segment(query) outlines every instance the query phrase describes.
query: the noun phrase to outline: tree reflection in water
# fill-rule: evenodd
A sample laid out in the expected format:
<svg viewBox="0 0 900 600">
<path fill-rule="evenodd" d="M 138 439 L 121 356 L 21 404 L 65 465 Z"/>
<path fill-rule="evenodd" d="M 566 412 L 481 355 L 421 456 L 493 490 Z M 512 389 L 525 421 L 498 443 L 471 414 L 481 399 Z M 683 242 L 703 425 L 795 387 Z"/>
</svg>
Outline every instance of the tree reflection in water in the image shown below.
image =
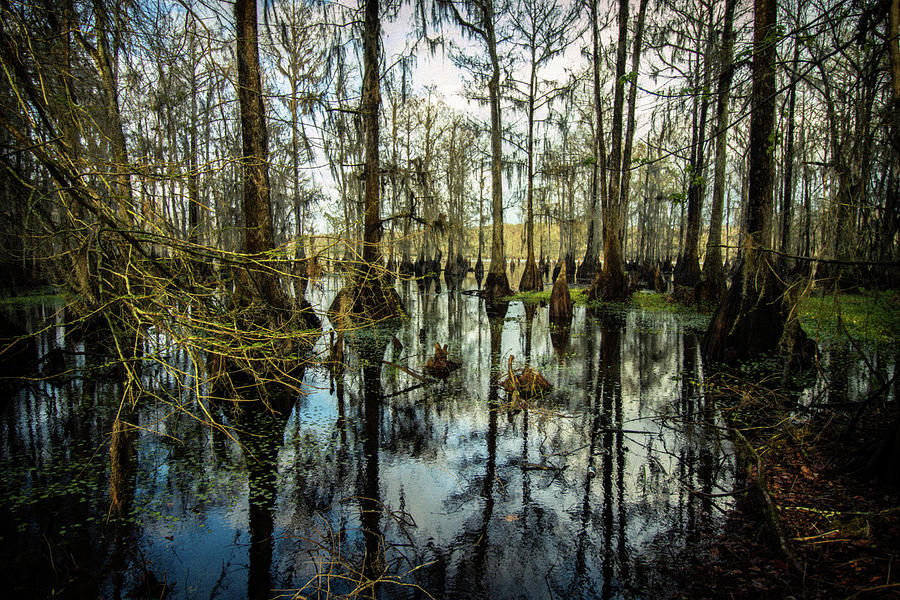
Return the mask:
<svg viewBox="0 0 900 600">
<path fill-rule="evenodd" d="M 577 307 L 564 352 L 555 351 L 546 308 L 515 303 L 492 307 L 458 289 L 442 292 L 432 282 L 397 284 L 411 317 L 367 353 L 348 344 L 346 369 L 331 382 L 327 369 L 308 368 L 305 391 L 275 413 L 241 404 L 242 411 L 218 413 L 234 431 L 235 439 L 196 420 L 174 416 L 170 405 L 155 404 L 153 398 L 172 397 L 179 382 L 169 374 L 146 369 L 141 383 L 153 394 L 138 405 L 132 422 L 146 424 L 131 440 L 133 460 L 111 465 L 113 474 L 133 469 L 132 486 L 121 487 L 132 522 L 116 536 L 104 520 L 109 482 L 104 481 L 80 504 L 67 495 L 39 505 L 53 512 L 14 505 L 6 545 L 40 548 L 40 535 L 59 525 L 50 518 L 68 504 L 93 517 L 77 543 L 82 551 L 104 556 L 94 573 L 83 575 L 102 596 L 127 595 L 134 575 L 121 576 L 141 563 L 175 584 L 169 597 L 241 598 L 270 596 L 317 580 L 303 592 L 322 599 L 330 592 L 372 597 L 423 596 L 413 584 L 439 598 L 627 597 L 645 590 L 652 578 L 647 555 L 674 552 L 694 529 L 716 514 L 717 493 L 731 484 L 728 446 L 717 440 L 715 408 L 703 397 L 696 341 L 673 316 L 628 312 L 591 314 Z M 112 417 L 88 427 L 54 424 L 74 402 L 114 415 L 117 391 L 88 380 L 48 394 L 23 391 L 4 413 L 3 457 L 15 457 L 15 467 L 45 469 L 44 459 L 104 438 L 97 430 L 111 431 Z M 511 353 L 540 371 L 554 386 L 551 394 L 512 411 L 497 382 Z M 444 382 L 426 385 L 381 359 L 419 372 L 436 342 L 447 345 L 464 364 Z M 31 480 L 34 491 L 53 493 L 49 474 Z M 26 593 L 36 589 L 27 577 L 18 577 L 11 588 Z M 312 302 L 327 307 L 337 284 Z M 98 543 L 102 539 L 119 539 L 120 554 Z M 2 558 L 21 565 L 7 549 Z M 100 460 L 110 460 L 108 445 Z"/>
</svg>

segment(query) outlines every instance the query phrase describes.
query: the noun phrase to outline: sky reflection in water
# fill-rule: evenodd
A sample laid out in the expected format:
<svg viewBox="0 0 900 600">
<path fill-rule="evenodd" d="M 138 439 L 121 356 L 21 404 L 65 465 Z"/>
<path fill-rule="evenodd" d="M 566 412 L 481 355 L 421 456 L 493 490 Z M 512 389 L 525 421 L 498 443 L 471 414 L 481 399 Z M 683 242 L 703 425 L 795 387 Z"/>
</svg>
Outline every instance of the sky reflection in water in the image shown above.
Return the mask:
<svg viewBox="0 0 900 600">
<path fill-rule="evenodd" d="M 374 590 L 379 597 L 426 597 L 414 584 L 438 598 L 608 598 L 640 596 L 650 583 L 652 559 L 674 552 L 696 528 L 719 514 L 708 495 L 730 489 L 733 466 L 728 444 L 718 439 L 717 415 L 697 384 L 703 379 L 696 334 L 685 331 L 676 317 L 630 311 L 594 315 L 579 306 L 569 334 L 550 337 L 546 308 L 529 309 L 517 302 L 490 319 L 478 297 L 413 284 L 399 285 L 411 317 L 396 334 L 403 347 L 388 343 L 385 359 L 420 372 L 437 341 L 464 364 L 444 382 L 406 390 L 421 382 L 398 369 L 360 360 L 350 351 L 346 372 L 334 381 L 323 368 L 306 371 L 307 391 L 284 418 L 246 409 L 239 418 L 218 410 L 216 417 L 238 427 L 241 445 L 167 405 L 150 402 L 140 408 L 130 467 L 128 519 L 108 522 L 110 478 L 109 432 L 121 391 L 116 381 L 71 381 L 59 387 L 44 383 L 20 390 L 4 409 L 0 442 L 4 486 L 2 500 L 10 517 L 3 526 L 2 557 L 11 568 L 3 577 L 26 597 L 60 589 L 73 595 L 140 596 L 164 580 L 172 598 L 233 598 L 287 596 L 313 579 L 305 594 L 348 593 L 360 577 L 384 579 Z M 516 409 L 496 382 L 504 377 L 510 354 L 519 368 L 527 358 L 555 387 L 529 410 Z M 177 375 L 147 370 L 148 387 L 180 389 Z M 318 308 L 328 304 L 338 284 L 330 279 L 309 294 Z M 190 409 L 195 400 L 179 392 L 179 399 Z M 53 331 L 46 344 L 64 343 Z M 41 557 L 26 562 L 22 550 Z"/>
</svg>

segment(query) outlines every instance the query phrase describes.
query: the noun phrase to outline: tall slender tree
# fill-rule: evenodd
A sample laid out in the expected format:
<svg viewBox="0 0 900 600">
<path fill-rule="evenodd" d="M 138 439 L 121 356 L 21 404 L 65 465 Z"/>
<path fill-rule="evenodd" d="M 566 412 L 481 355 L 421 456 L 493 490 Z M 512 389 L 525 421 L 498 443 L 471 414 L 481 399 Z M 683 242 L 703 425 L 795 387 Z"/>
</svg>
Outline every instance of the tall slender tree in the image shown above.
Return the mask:
<svg viewBox="0 0 900 600">
<path fill-rule="evenodd" d="M 715 150 L 712 204 L 706 251 L 702 275 L 712 298 L 720 298 L 726 290 L 726 280 L 721 249 L 723 212 L 726 182 L 727 143 L 731 88 L 734 72 L 733 56 L 735 36 L 734 27 L 734 16 L 737 0 L 726 0 L 719 53 L 719 73 L 716 89 L 716 117 Z"/>
<path fill-rule="evenodd" d="M 714 7 L 711 2 L 704 4 L 706 25 L 698 23 L 692 84 L 695 90 L 693 101 L 691 155 L 686 174 L 687 184 L 687 218 L 684 243 L 675 270 L 675 284 L 694 288 L 699 283 L 701 275 L 699 250 L 705 185 L 706 151 L 708 143 L 706 137 L 710 97 L 709 90 L 713 63 L 716 58 L 712 55 L 714 30 Z"/>
<path fill-rule="evenodd" d="M 596 209 L 598 195 L 601 199 L 601 207 L 606 204 L 607 189 L 605 183 L 607 175 L 607 154 L 604 130 L 602 103 L 603 97 L 601 83 L 601 55 L 599 14 L 597 1 L 588 1 L 590 17 L 591 43 L 591 65 L 593 100 L 593 129 L 594 139 L 591 166 L 591 188 L 587 211 L 587 239 L 584 259 L 577 271 L 577 282 L 590 283 L 600 269 L 600 237 L 598 227 L 601 222 Z"/>
<path fill-rule="evenodd" d="M 244 231 L 243 252 L 258 259 L 274 248 L 274 242 L 268 164 L 268 137 L 263 99 L 258 44 L 258 24 L 256 0 L 237 0 L 234 7 L 237 36 L 237 62 L 238 72 L 237 93 L 240 111 L 242 150 L 241 166 L 243 187 L 242 210 L 245 226 Z M 246 294 L 254 301 L 270 304 L 278 308 L 285 308 L 285 299 L 277 280 L 270 272 L 260 271 L 251 273 L 247 269 L 240 281 L 239 291 Z"/>
<path fill-rule="evenodd" d="M 703 353 L 711 361 L 733 361 L 783 349 L 787 352 L 802 356 L 814 352 L 814 344 L 806 338 L 794 313 L 790 312 L 784 297 L 785 286 L 774 273 L 774 262 L 771 250 L 774 195 L 774 151 L 772 139 L 777 91 L 775 71 L 776 44 L 778 40 L 776 0 L 755 0 L 751 101 L 749 185 L 738 272 L 725 299 L 718 307 L 709 325 L 703 340 Z"/>
<path fill-rule="evenodd" d="M 362 95 L 360 109 L 363 121 L 364 149 L 364 177 L 365 181 L 364 204 L 364 213 L 363 260 L 370 268 L 380 261 L 380 243 L 382 235 L 381 206 L 380 197 L 379 146 L 380 88 L 381 27 L 378 0 L 366 0 L 364 6 L 363 63 L 363 74 Z"/>
<path fill-rule="evenodd" d="M 570 40 L 575 39 L 572 29 L 576 15 L 576 4 L 566 12 L 553 0 L 522 0 L 521 8 L 512 15 L 512 27 L 515 43 L 526 56 L 528 77 L 521 100 L 526 112 L 527 125 L 526 144 L 527 163 L 526 168 L 526 220 L 525 225 L 526 261 L 519 284 L 519 291 L 535 291 L 543 287 L 535 258 L 534 245 L 534 165 L 535 119 L 536 111 L 555 98 L 555 90 L 541 91 L 540 69 L 565 50 Z"/>
<path fill-rule="evenodd" d="M 460 26 L 465 35 L 480 43 L 488 56 L 487 64 L 463 60 L 464 66 L 478 71 L 483 66 L 487 72 L 487 83 L 490 109 L 491 184 L 492 194 L 491 211 L 492 215 L 491 262 L 482 293 L 486 300 L 493 301 L 511 294 L 506 268 L 503 226 L 503 196 L 502 181 L 503 171 L 501 110 L 500 101 L 501 72 L 498 45 L 498 25 L 501 15 L 510 9 L 506 4 L 500 6 L 493 0 L 437 0 L 439 8 Z"/>
<path fill-rule="evenodd" d="M 351 282 L 338 293 L 331 306 L 330 313 L 333 321 L 347 317 L 355 321 L 362 319 L 379 321 L 399 316 L 403 311 L 402 303 L 396 291 L 383 280 L 385 273 L 381 260 L 381 243 L 383 230 L 381 213 L 380 180 L 379 131 L 381 96 L 380 90 L 381 24 L 379 0 L 365 0 L 363 28 L 363 75 L 360 111 L 362 120 L 364 161 L 363 172 L 363 220 L 362 265 L 354 271 Z"/>
<path fill-rule="evenodd" d="M 638 16 L 637 17 L 633 42 L 631 69 L 629 75 L 629 87 L 625 137 L 622 164 L 621 195 L 620 203 L 622 212 L 621 221 L 623 232 L 627 230 L 627 209 L 630 192 L 631 167 L 633 150 L 634 137 L 636 125 L 636 109 L 639 69 L 643 45 L 644 29 L 648 0 L 640 0 Z"/>
<path fill-rule="evenodd" d="M 620 0 L 618 16 L 619 21 L 618 44 L 616 60 L 616 73 L 613 112 L 611 147 L 607 198 L 602 207 L 603 229 L 603 260 L 602 271 L 589 290 L 589 297 L 593 299 L 610 300 L 623 299 L 627 293 L 627 289 L 621 239 L 621 219 L 622 215 L 620 190 L 622 159 L 624 91 L 626 82 L 625 69 L 627 54 L 627 40 L 629 12 L 629 0 Z"/>
</svg>

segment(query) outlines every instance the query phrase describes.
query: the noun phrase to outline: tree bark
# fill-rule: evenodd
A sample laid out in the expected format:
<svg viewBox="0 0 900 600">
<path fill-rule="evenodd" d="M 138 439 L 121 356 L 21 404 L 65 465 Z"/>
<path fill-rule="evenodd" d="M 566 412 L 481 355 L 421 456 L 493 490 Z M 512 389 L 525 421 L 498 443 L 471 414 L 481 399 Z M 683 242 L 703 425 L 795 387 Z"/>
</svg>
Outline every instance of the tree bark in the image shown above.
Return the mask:
<svg viewBox="0 0 900 600">
<path fill-rule="evenodd" d="M 889 35 L 892 88 L 892 100 L 891 143 L 896 157 L 900 157 L 900 0 L 892 0 L 889 10 L 888 29 Z M 886 230 L 892 232 L 891 242 L 895 241 L 900 209 L 900 183 L 895 176 L 892 187 L 888 190 L 887 206 L 893 209 L 888 212 L 889 215 Z M 883 258 L 897 260 L 900 249 L 894 242 L 885 251 Z"/>
<path fill-rule="evenodd" d="M 624 80 L 627 49 L 627 38 L 629 6 L 628 0 L 619 0 L 619 31 L 613 113 L 612 145 L 607 198 L 603 206 L 603 220 L 604 250 L 602 272 L 589 289 L 589 298 L 607 301 L 624 299 L 627 293 L 621 243 L 621 222 L 620 183 L 623 128 Z"/>
<path fill-rule="evenodd" d="M 537 267 L 534 250 L 534 220 L 533 197 L 534 157 L 534 121 L 537 68 L 535 54 L 536 50 L 534 42 L 531 46 L 531 66 L 529 82 L 527 116 L 528 127 L 527 140 L 527 181 L 526 202 L 527 206 L 526 227 L 526 260 L 519 286 L 521 292 L 542 290 L 543 286 Z"/>
<path fill-rule="evenodd" d="M 503 228 L 502 155 L 500 94 L 500 70 L 494 21 L 493 2 L 488 0 L 485 5 L 484 27 L 491 65 L 491 75 L 489 83 L 489 94 L 491 121 L 491 151 L 492 211 L 492 232 L 491 263 L 482 294 L 488 302 L 511 294 L 506 269 Z"/>
<path fill-rule="evenodd" d="M 237 36 L 238 97 L 240 112 L 242 151 L 241 169 L 243 186 L 242 209 L 244 220 L 244 234 L 243 251 L 251 261 L 241 273 L 231 302 L 233 306 L 255 305 L 262 308 L 249 318 L 275 322 L 287 320 L 292 316 L 292 305 L 283 289 L 275 271 L 260 265 L 256 261 L 265 258 L 265 254 L 274 249 L 274 237 L 268 168 L 268 141 L 261 81 L 261 70 L 259 61 L 257 12 L 255 0 L 237 0 L 234 7 Z M 318 327 L 318 319 L 308 306 L 295 315 L 303 321 L 301 327 Z"/>
<path fill-rule="evenodd" d="M 600 269 L 599 258 L 599 237 L 596 226 L 599 222 L 597 215 L 596 205 L 598 192 L 601 198 L 601 207 L 606 205 L 607 188 L 605 187 L 607 178 L 606 150 L 602 110 L 602 91 L 600 79 L 600 53 L 597 2 L 590 2 L 592 39 L 592 65 L 595 129 L 595 138 L 594 149 L 596 156 L 592 164 L 591 199 L 588 214 L 588 225 L 587 240 L 585 256 L 580 267 L 577 271 L 576 279 L 580 282 L 590 282 Z"/>
<path fill-rule="evenodd" d="M 573 315 L 573 306 L 567 283 L 566 272 L 566 262 L 562 261 L 560 272 L 553 285 L 549 305 L 549 320 L 552 325 L 559 327 L 568 327 L 571 323 Z"/>
<path fill-rule="evenodd" d="M 773 276 L 774 269 L 770 251 L 774 194 L 774 172 L 772 140 L 774 125 L 776 90 L 775 61 L 777 38 L 776 23 L 777 7 L 776 0 L 755 0 L 754 58 L 752 66 L 751 111 L 749 159 L 749 190 L 746 220 L 744 226 L 739 272 L 725 299 L 718 307 L 704 336 L 703 350 L 707 360 L 731 362 L 782 349 L 798 358 L 811 358 L 816 345 L 805 337 L 795 315 L 788 320 L 790 314 L 783 300 L 785 289 L 779 278 Z"/>
<path fill-rule="evenodd" d="M 404 311 L 402 302 L 397 292 L 383 279 L 384 271 L 381 262 L 380 244 L 382 235 L 380 207 L 379 122 L 380 102 L 379 65 L 381 36 L 378 0 L 365 0 L 365 8 L 363 43 L 363 79 L 361 105 L 363 123 L 365 179 L 364 186 L 364 225 L 362 255 L 364 267 L 356 270 L 352 281 L 337 293 L 329 309 L 329 318 L 341 329 L 364 322 L 374 322 L 391 319 L 402 315 Z"/>
<path fill-rule="evenodd" d="M 245 235 L 243 249 L 246 254 L 256 255 L 273 249 L 273 227 L 270 200 L 270 187 L 268 173 L 268 141 L 263 101 L 258 46 L 256 0 L 236 0 L 235 9 L 237 33 L 238 93 L 240 111 L 242 146 L 243 214 L 245 221 Z"/>
<path fill-rule="evenodd" d="M 364 71 L 361 108 L 363 123 L 365 162 L 365 178 L 363 260 L 369 269 L 380 262 L 380 244 L 382 233 L 382 224 L 380 216 L 379 130 L 380 86 L 379 82 L 380 30 L 379 4 L 377 0 L 365 0 L 364 48 Z"/>
<path fill-rule="evenodd" d="M 711 213 L 706 252 L 702 276 L 711 295 L 718 299 L 724 294 L 727 284 L 721 247 L 724 198 L 727 184 L 726 175 L 728 124 L 730 113 L 730 92 L 734 73 L 733 56 L 735 36 L 733 24 L 735 8 L 738 0 L 726 0 L 719 65 L 721 70 L 717 83 L 716 130 L 714 176 Z"/>
</svg>

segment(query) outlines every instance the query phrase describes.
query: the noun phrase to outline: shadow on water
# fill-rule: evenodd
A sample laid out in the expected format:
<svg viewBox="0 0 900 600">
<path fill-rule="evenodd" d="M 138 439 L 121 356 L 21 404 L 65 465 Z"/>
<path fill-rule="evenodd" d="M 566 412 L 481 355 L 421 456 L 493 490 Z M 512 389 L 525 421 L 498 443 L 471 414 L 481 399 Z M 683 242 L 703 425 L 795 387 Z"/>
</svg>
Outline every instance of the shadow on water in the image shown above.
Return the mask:
<svg viewBox="0 0 900 600">
<path fill-rule="evenodd" d="M 72 597 L 269 598 L 303 588 L 304 597 L 453 598 L 625 598 L 656 587 L 651 557 L 674 553 L 730 500 L 718 494 L 731 488 L 733 464 L 729 445 L 718 437 L 716 408 L 704 397 L 697 339 L 673 316 L 628 311 L 591 313 L 578 307 L 569 330 L 551 330 L 546 307 L 514 303 L 490 306 L 464 291 L 476 288 L 471 277 L 442 289 L 436 280 L 397 283 L 410 317 L 389 334 L 348 336 L 343 371 L 311 366 L 305 371 L 305 389 L 271 411 L 253 402 L 215 406 L 198 403 L 190 353 L 168 358 L 169 368 L 146 366 L 142 372 L 143 395 L 131 414 L 119 414 L 120 381 L 73 375 L 60 384 L 41 382 L 20 388 L 1 410 L 2 507 L 10 517 L 2 524 L 3 583 L 19 597 L 43 597 L 55 592 Z M 529 404 L 511 403 L 499 383 L 511 354 L 541 372 L 554 385 L 550 394 Z M 419 375 L 436 342 L 463 364 L 444 381 L 424 383 Z M 321 313 L 341 285 L 328 279 L 310 289 L 311 302 Z M 41 344 L 66 343 L 52 327 Z M 206 412 L 227 428 L 209 428 Z M 327 356 L 327 335 L 316 350 Z M 148 346 L 146 356 L 162 351 Z"/>
</svg>

